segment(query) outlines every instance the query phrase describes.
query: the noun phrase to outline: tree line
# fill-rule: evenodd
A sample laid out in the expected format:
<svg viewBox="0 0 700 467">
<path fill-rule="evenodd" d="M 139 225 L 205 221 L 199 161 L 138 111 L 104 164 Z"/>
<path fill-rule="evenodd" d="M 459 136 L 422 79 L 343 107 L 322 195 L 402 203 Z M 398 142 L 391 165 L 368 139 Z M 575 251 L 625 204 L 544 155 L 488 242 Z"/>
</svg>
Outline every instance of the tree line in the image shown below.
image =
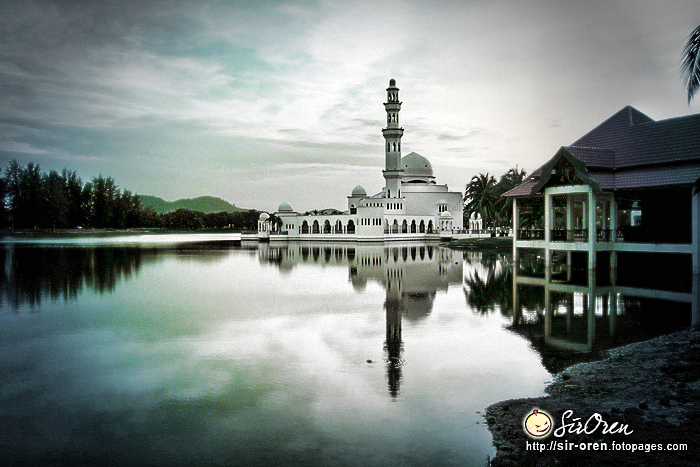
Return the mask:
<svg viewBox="0 0 700 467">
<path fill-rule="evenodd" d="M 120 229 L 144 227 L 178 230 L 221 229 L 256 229 L 259 211 L 251 211 L 207 213 L 185 209 L 179 209 L 173 212 L 159 213 L 151 208 L 144 208 L 138 195 L 128 190 L 122 190 L 112 177 L 105 177 L 101 174 L 84 183 L 76 172 L 65 168 L 60 172 L 53 170 L 43 174 L 38 164 L 28 163 L 25 168 L 13 159 L 4 170 L 0 169 L 0 228 L 23 229 L 103 228 Z"/>
</svg>

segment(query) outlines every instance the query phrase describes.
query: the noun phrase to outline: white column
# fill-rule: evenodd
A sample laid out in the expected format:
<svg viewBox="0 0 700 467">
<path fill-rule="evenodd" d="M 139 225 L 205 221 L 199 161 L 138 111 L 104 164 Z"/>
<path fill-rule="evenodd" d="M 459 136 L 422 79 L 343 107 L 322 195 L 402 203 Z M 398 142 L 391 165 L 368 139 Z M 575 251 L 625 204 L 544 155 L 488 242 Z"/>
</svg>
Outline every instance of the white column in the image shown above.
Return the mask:
<svg viewBox="0 0 700 467">
<path fill-rule="evenodd" d="M 573 195 L 568 193 L 566 200 L 566 217 L 567 241 L 573 240 Z M 571 250 L 567 250 L 566 254 L 567 256 L 567 282 L 572 280 L 572 255 Z"/>
<path fill-rule="evenodd" d="M 588 266 L 589 270 L 595 270 L 596 268 L 596 210 L 596 196 L 592 189 L 589 186 L 588 197 Z"/>
<path fill-rule="evenodd" d="M 512 212 L 513 226 L 513 231 L 514 243 L 515 245 L 515 240 L 517 240 L 517 234 L 519 227 L 519 209 L 517 201 L 517 198 L 514 197 L 513 200 Z"/>
<path fill-rule="evenodd" d="M 700 194 L 692 194 L 692 222 L 691 226 L 692 230 L 693 254 L 693 274 L 696 275 L 700 274 L 700 231 L 699 233 L 700 225 Z"/>
<path fill-rule="evenodd" d="M 551 280 L 551 251 L 550 247 L 551 237 L 551 230 L 553 226 L 552 196 L 548 191 L 550 190 L 545 190 L 545 202 L 544 213 L 545 217 L 544 221 L 545 235 L 545 280 L 548 284 Z"/>
<path fill-rule="evenodd" d="M 544 204 L 545 202 L 544 211 L 545 220 L 544 218 L 545 239 L 546 243 L 551 241 L 550 235 L 550 231 L 553 225 L 552 220 L 552 202 L 551 195 L 545 189 L 545 197 Z"/>
<path fill-rule="evenodd" d="M 613 194 L 610 201 L 610 216 L 611 242 L 615 242 L 617 238 L 618 220 L 617 215 L 618 217 L 617 210 L 617 201 L 614 194 Z"/>
</svg>

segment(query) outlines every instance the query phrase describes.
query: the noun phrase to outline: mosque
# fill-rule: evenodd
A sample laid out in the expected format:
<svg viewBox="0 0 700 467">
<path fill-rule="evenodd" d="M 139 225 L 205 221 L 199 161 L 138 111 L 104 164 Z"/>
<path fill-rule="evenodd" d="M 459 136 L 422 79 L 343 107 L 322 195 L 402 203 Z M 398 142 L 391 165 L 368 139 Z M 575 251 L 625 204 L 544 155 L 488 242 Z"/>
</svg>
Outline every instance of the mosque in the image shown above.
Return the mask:
<svg viewBox="0 0 700 467">
<path fill-rule="evenodd" d="M 387 100 L 384 104 L 387 115 L 387 127 L 382 130 L 384 139 L 385 165 L 383 172 L 385 185 L 381 192 L 370 196 L 361 185 L 357 185 L 347 198 L 347 212 L 326 211 L 316 214 L 295 212 L 291 205 L 286 201 L 282 203 L 272 217 L 266 213 L 261 214 L 258 224 L 258 238 L 273 240 L 314 240 L 377 241 L 451 238 L 452 234 L 463 230 L 463 196 L 461 192 L 449 191 L 447 185 L 437 185 L 431 164 L 426 158 L 414 152 L 401 157 L 401 140 L 404 130 L 399 125 L 399 115 L 402 103 L 399 99 L 399 89 L 391 78 L 387 92 Z M 274 217 L 279 219 L 272 223 Z"/>
</svg>

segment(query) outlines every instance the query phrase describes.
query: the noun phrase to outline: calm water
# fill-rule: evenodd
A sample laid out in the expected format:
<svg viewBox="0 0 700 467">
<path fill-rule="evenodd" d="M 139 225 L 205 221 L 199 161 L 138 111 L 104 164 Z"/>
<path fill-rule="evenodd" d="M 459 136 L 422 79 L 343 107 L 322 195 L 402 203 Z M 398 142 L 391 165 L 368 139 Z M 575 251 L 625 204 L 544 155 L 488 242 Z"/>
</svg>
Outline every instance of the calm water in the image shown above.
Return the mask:
<svg viewBox="0 0 700 467">
<path fill-rule="evenodd" d="M 494 448 L 480 412 L 493 402 L 509 398 L 541 395 L 550 374 L 542 364 L 543 359 L 527 337 L 513 331 L 508 278 L 509 258 L 464 253 L 432 245 L 291 244 L 286 246 L 193 243 L 187 238 L 170 237 L 174 242 L 91 241 L 86 244 L 11 242 L 0 245 L 0 300 L 0 419 L 4 428 L 0 448 L 4 461 L 11 464 L 232 465 L 483 465 Z"/>
</svg>

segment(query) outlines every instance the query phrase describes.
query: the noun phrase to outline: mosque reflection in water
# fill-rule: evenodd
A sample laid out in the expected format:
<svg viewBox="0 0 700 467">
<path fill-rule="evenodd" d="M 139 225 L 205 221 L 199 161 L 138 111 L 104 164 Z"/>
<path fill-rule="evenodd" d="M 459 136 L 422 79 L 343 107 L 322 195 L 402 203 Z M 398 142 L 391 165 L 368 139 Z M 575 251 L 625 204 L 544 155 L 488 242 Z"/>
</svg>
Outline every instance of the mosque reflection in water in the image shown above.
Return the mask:
<svg viewBox="0 0 700 467">
<path fill-rule="evenodd" d="M 402 319 L 415 322 L 428 316 L 432 310 L 436 292 L 463 283 L 463 256 L 461 252 L 435 245 L 410 243 L 412 244 L 376 244 L 363 245 L 347 244 L 307 244 L 259 245 L 258 252 L 260 261 L 277 264 L 281 269 L 290 269 L 300 262 L 322 263 L 326 265 L 334 265 L 348 269 L 349 279 L 356 290 L 363 290 L 369 282 L 381 283 L 386 292 L 384 307 L 386 319 L 386 332 L 384 350 L 389 392 L 394 399 L 399 395 L 402 376 L 403 358 Z"/>
<path fill-rule="evenodd" d="M 521 254 L 517 264 L 507 255 L 456 251 L 434 244 L 335 244 L 290 243 L 282 245 L 253 244 L 231 249 L 213 245 L 180 245 L 166 249 L 154 247 L 40 247 L 7 244 L 0 252 L 0 303 L 11 310 L 40 311 L 43 300 L 74 300 L 87 290 L 102 294 L 111 293 L 123 281 L 128 281 L 148 265 L 173 255 L 188 261 L 217 261 L 236 251 L 257 255 L 260 262 L 274 264 L 284 272 L 302 263 L 346 269 L 349 281 L 358 292 L 374 281 L 385 289 L 384 309 L 386 330 L 384 352 L 389 391 L 393 398 L 399 394 L 404 362 L 403 357 L 402 321 L 417 322 L 430 315 L 437 292 L 462 284 L 468 310 L 478 314 L 487 315 L 498 312 L 509 321 L 508 329 L 526 338 L 541 355 L 543 364 L 550 372 L 556 372 L 575 361 L 590 359 L 597 351 L 647 339 L 699 324 L 698 280 L 658 281 L 657 288 L 648 288 L 648 277 L 642 285 L 635 284 L 630 272 L 611 271 L 609 276 L 559 266 L 555 260 L 548 272 L 537 254 Z"/>
</svg>

